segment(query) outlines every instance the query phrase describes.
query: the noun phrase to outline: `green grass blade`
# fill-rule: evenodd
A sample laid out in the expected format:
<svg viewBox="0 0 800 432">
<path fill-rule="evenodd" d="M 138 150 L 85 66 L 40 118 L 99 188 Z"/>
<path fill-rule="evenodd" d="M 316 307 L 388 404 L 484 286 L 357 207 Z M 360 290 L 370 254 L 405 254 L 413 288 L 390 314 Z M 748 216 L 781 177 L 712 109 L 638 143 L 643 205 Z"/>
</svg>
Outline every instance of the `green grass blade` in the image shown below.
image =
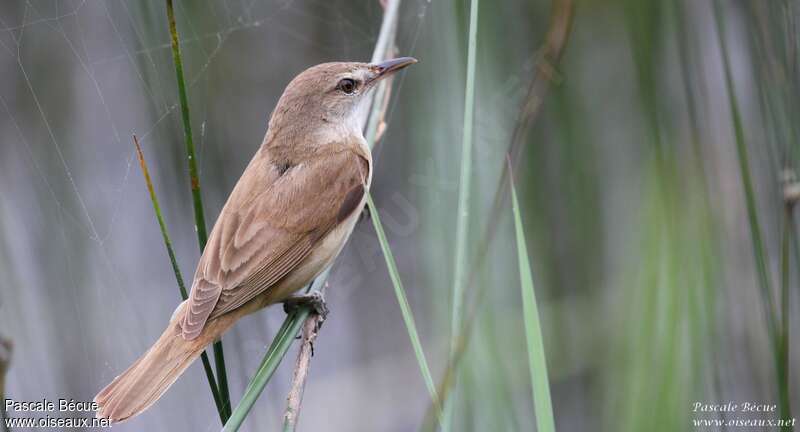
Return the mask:
<svg viewBox="0 0 800 432">
<path fill-rule="evenodd" d="M 223 432 L 231 432 L 238 431 L 241 425 L 289 349 L 310 311 L 309 307 L 300 307 L 288 315 L 269 348 L 254 376 L 249 383 L 241 400 L 223 428 Z"/>
<path fill-rule="evenodd" d="M 474 107 L 475 64 L 477 42 L 478 11 L 479 0 L 471 0 L 467 60 L 467 72 L 465 94 L 459 188 L 457 215 L 452 293 L 451 332 L 450 356 L 454 355 L 458 342 L 458 331 L 461 325 L 463 304 L 463 294 L 466 277 L 470 201 L 471 195 L 473 123 Z M 452 428 L 453 403 L 449 398 L 445 402 L 442 430 L 448 431 Z"/>
<path fill-rule="evenodd" d="M 171 40 L 172 51 L 180 102 L 188 162 L 196 232 L 201 253 L 204 249 L 207 241 L 207 234 L 197 165 L 191 125 L 189 108 L 183 69 L 178 35 L 172 0 L 166 0 L 166 4 Z M 228 387 L 222 342 L 217 340 L 213 346 L 219 391 L 222 403 L 222 411 L 223 423 L 230 414 L 230 396 Z"/>
<path fill-rule="evenodd" d="M 771 291 L 771 281 L 767 267 L 767 257 L 761 234 L 754 188 L 749 165 L 749 157 L 742 122 L 730 67 L 730 62 L 724 36 L 724 24 L 719 7 L 719 2 L 715 2 L 715 13 L 717 24 L 718 41 L 723 60 L 723 66 L 726 88 L 729 99 L 730 113 L 734 129 L 734 134 L 741 176 L 742 184 L 744 190 L 749 224 L 754 251 L 754 255 L 765 311 L 765 315 L 771 343 L 775 345 L 777 338 L 776 325 L 774 313 L 774 303 Z"/>
<path fill-rule="evenodd" d="M 460 324 L 463 287 L 466 274 L 467 248 L 467 237 L 469 225 L 469 213 L 471 193 L 472 159 L 472 149 L 474 98 L 475 50 L 476 46 L 475 35 L 477 24 L 477 10 L 478 0 L 473 0 L 471 4 L 469 46 L 467 68 L 467 80 L 465 94 L 465 105 L 463 121 L 462 150 L 460 166 L 459 195 L 458 201 L 453 284 L 453 303 L 452 328 L 457 329 Z"/>
<path fill-rule="evenodd" d="M 188 295 L 182 275 L 179 268 L 172 244 L 161 211 L 160 207 L 143 153 L 137 137 L 133 136 L 138 158 L 157 220 L 159 225 L 162 236 L 180 292 L 182 299 L 186 300 Z M 207 353 L 204 350 L 201 354 L 201 359 L 203 366 L 221 422 L 225 423 L 224 410 L 217 385 Z"/>
<path fill-rule="evenodd" d="M 387 266 L 401 313 L 416 357 L 419 368 L 426 386 L 434 404 L 438 407 L 438 398 L 436 388 L 420 340 L 415 322 L 399 272 L 383 228 L 378 211 L 370 194 L 367 194 L 367 205 Z M 377 136 L 377 130 L 382 120 L 387 95 L 387 87 L 389 83 L 382 81 L 375 93 L 368 119 L 366 123 L 365 138 L 370 148 L 375 147 Z M 380 61 L 385 56 L 377 53 L 389 46 L 389 42 L 381 42 L 385 40 L 393 40 L 396 28 L 390 28 L 382 32 L 376 47 L 376 52 L 373 56 L 372 62 Z M 387 16 L 396 15 L 399 1 L 387 5 Z M 437 407 L 437 413 L 441 411 Z"/>
<path fill-rule="evenodd" d="M 714 1 L 714 13 L 717 26 L 717 32 L 718 42 L 723 61 L 723 68 L 726 87 L 728 96 L 741 175 L 745 195 L 748 218 L 753 246 L 754 257 L 759 279 L 765 318 L 767 322 L 767 328 L 774 360 L 781 418 L 791 418 L 791 406 L 788 397 L 789 376 L 788 363 L 782 360 L 784 356 L 782 352 L 784 348 L 781 332 L 781 323 L 775 305 L 772 292 L 772 285 L 767 265 L 768 259 L 766 250 L 761 234 L 754 188 L 749 166 L 749 158 L 742 120 L 735 91 L 728 52 L 725 37 L 725 25 L 719 1 Z M 793 430 L 791 426 L 786 426 L 782 430 Z"/>
<path fill-rule="evenodd" d="M 301 305 L 294 311 L 288 314 L 266 353 L 256 373 L 249 383 L 242 398 L 223 427 L 223 432 L 237 431 L 247 416 L 266 385 L 285 356 L 311 310 L 309 306 Z M 315 291 L 322 292 L 330 272 L 330 266 L 314 280 L 306 289 L 306 293 Z"/>
<path fill-rule="evenodd" d="M 767 328 L 775 366 L 775 371 L 781 410 L 781 417 L 790 418 L 790 402 L 784 398 L 788 393 L 787 387 L 788 365 L 781 361 L 782 355 L 782 346 L 779 321 L 772 292 L 772 285 L 767 264 L 768 260 L 761 233 L 756 200 L 752 177 L 749 166 L 749 158 L 745 136 L 732 76 L 729 57 L 725 37 L 725 26 L 719 1 L 715 1 L 714 8 L 717 30 L 718 42 L 723 61 L 723 69 L 727 93 L 730 101 L 730 113 L 734 129 L 734 134 L 746 204 L 752 242 L 754 258 L 757 270 Z"/>
<path fill-rule="evenodd" d="M 779 390 L 780 411 L 785 418 L 791 418 L 789 379 L 790 329 L 789 324 L 789 287 L 790 275 L 789 262 L 791 231 L 791 220 L 793 216 L 791 204 L 784 204 L 784 211 L 781 246 L 781 266 L 780 307 L 781 311 L 780 318 L 778 361 L 779 365 Z M 790 425 L 784 425 L 781 430 L 786 431 L 794 430 Z"/>
<path fill-rule="evenodd" d="M 188 294 L 174 251 L 160 207 L 143 153 L 137 137 L 134 134 L 133 139 L 135 146 L 139 163 L 144 177 L 151 201 L 159 226 L 163 241 L 167 250 L 171 265 L 183 300 L 188 299 Z"/>
<path fill-rule="evenodd" d="M 420 341 L 415 322 L 395 261 L 379 217 L 377 209 L 370 195 L 367 195 L 367 203 L 370 213 L 387 266 L 394 289 L 418 364 L 427 388 L 434 403 L 438 403 L 437 391 Z"/>
<path fill-rule="evenodd" d="M 534 286 L 525 239 L 519 205 L 513 180 L 510 183 L 512 198 L 512 204 L 517 244 L 525 330 L 527 343 L 532 391 L 538 432 L 555 432 L 555 425 L 552 407 L 541 326 L 535 297 Z"/>
<path fill-rule="evenodd" d="M 440 413 L 438 396 L 434 381 L 422 347 L 415 322 L 400 275 L 379 216 L 378 211 L 369 192 L 367 198 L 367 205 L 387 266 L 401 313 L 416 357 L 419 369 L 437 412 Z M 383 80 L 376 91 L 366 124 L 365 138 L 370 148 L 375 148 L 378 127 L 383 119 L 386 100 L 388 96 L 387 89 L 390 84 Z M 385 54 L 378 54 L 383 49 L 387 49 L 390 43 L 383 40 L 394 40 L 396 27 L 381 32 L 372 61 L 377 62 L 384 58 Z M 387 16 L 397 15 L 398 1 L 388 5 L 386 12 Z"/>
</svg>

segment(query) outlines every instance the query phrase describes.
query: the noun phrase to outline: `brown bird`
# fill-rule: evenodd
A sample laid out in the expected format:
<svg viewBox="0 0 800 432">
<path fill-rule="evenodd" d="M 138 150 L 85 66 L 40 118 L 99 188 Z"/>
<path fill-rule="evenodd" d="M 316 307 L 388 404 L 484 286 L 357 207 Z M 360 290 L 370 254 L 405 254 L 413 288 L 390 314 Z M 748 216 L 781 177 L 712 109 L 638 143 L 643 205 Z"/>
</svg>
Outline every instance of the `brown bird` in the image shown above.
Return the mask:
<svg viewBox="0 0 800 432">
<path fill-rule="evenodd" d="M 232 191 L 215 224 L 197 267 L 189 298 L 177 307 L 166 329 L 150 349 L 95 397 L 99 408 L 96 416 L 119 422 L 143 412 L 164 393 L 209 344 L 218 340 L 239 318 L 272 304 L 285 301 L 329 266 L 342 249 L 364 206 L 372 175 L 371 153 L 363 135 L 358 113 L 368 101 L 366 94 L 382 79 L 417 61 L 413 58 L 405 57 L 374 64 L 349 62 L 325 63 L 307 69 L 289 83 L 272 114 L 263 142 Z"/>
</svg>

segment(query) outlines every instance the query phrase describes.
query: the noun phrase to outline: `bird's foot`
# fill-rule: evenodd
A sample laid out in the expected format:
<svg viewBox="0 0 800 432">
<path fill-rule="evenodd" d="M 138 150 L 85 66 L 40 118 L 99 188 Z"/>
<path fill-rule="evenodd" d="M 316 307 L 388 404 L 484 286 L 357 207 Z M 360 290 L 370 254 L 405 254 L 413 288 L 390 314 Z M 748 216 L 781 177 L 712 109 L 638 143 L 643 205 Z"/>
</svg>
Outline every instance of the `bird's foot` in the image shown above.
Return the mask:
<svg viewBox="0 0 800 432">
<path fill-rule="evenodd" d="M 327 316 L 329 312 L 327 305 L 323 296 L 320 292 L 316 291 L 308 294 L 294 296 L 290 297 L 283 302 L 284 311 L 288 314 L 294 311 L 299 307 L 306 306 L 310 307 L 314 312 L 320 316 L 320 326 Z"/>
</svg>

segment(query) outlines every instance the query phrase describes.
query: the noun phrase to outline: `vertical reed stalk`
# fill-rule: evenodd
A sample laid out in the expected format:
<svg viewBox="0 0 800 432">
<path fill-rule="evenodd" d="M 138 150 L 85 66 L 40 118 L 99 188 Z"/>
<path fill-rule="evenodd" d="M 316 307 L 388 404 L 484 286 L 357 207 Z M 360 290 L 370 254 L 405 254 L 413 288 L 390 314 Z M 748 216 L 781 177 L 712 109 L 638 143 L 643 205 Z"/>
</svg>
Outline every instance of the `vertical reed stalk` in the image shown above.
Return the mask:
<svg viewBox="0 0 800 432">
<path fill-rule="evenodd" d="M 183 301 L 188 298 L 188 294 L 185 285 L 172 245 L 161 211 L 160 207 L 143 153 L 137 137 L 134 134 L 133 139 L 136 149 L 139 162 L 145 181 L 162 236 Z M 204 350 L 201 354 L 201 358 L 203 366 L 221 422 L 225 422 L 224 412 L 217 385 L 210 363 L 207 353 Z"/>
<path fill-rule="evenodd" d="M 790 348 L 789 343 L 790 339 L 789 312 L 789 291 L 790 275 L 789 264 L 790 246 L 793 210 L 792 202 L 787 202 L 784 206 L 781 252 L 781 301 L 779 354 L 779 399 L 782 418 L 786 419 L 791 418 L 791 413 L 789 385 L 789 358 Z M 784 425 L 781 430 L 785 432 L 793 430 L 792 426 Z"/>
<path fill-rule="evenodd" d="M 724 74 L 726 87 L 729 99 L 730 113 L 734 129 L 735 144 L 737 152 L 742 184 L 744 191 L 750 231 L 752 239 L 757 273 L 764 303 L 769 335 L 772 343 L 775 343 L 776 327 L 774 316 L 774 303 L 771 292 L 771 281 L 766 263 L 766 253 L 761 234 L 756 201 L 752 177 L 749 166 L 749 156 L 740 114 L 730 69 L 730 64 L 724 36 L 724 26 L 718 4 L 715 2 L 718 27 L 718 37 L 724 65 Z"/>
<path fill-rule="evenodd" d="M 511 156 L 512 166 L 516 166 L 525 144 L 529 128 L 540 112 L 571 32 L 574 13 L 574 0 L 554 0 L 545 41 L 539 52 L 539 61 L 534 75 L 531 80 L 519 110 L 516 122 L 507 151 Z M 496 233 L 497 224 L 491 222 L 485 228 L 477 245 L 469 275 L 466 279 L 466 289 L 462 290 L 464 302 L 468 294 L 472 296 L 467 306 L 466 319 L 462 319 L 456 336 L 457 348 L 450 356 L 444 373 L 437 386 L 439 399 L 445 401 L 453 386 L 455 371 L 460 363 L 466 350 L 476 314 L 486 291 L 485 286 L 476 284 L 478 272 L 482 267 Z M 505 207 L 508 196 L 506 184 L 509 176 L 508 165 L 503 163 L 501 175 L 498 182 L 488 220 L 494 221 Z M 435 406 L 432 404 L 427 411 L 424 422 L 424 430 L 433 429 L 435 420 L 434 412 Z"/>
<path fill-rule="evenodd" d="M 463 299 L 466 276 L 470 202 L 471 192 L 473 127 L 475 80 L 475 65 L 476 59 L 479 0 L 470 0 L 470 20 L 469 25 L 466 80 L 460 170 L 458 207 L 457 208 L 454 267 L 452 291 L 451 334 L 450 357 L 456 352 L 458 343 L 458 334 L 462 319 Z M 450 399 L 444 399 L 444 409 L 442 425 L 442 431 L 446 432 L 452 430 L 452 420 L 454 409 L 454 401 Z"/>
<path fill-rule="evenodd" d="M 196 158 L 190 119 L 190 115 L 179 42 L 172 0 L 166 0 L 166 4 L 171 40 L 172 51 L 175 68 L 184 132 L 195 221 L 195 227 L 201 254 L 204 249 L 207 241 L 207 234 Z M 218 385 L 222 405 L 223 423 L 230 415 L 230 396 L 228 386 L 222 342 L 221 340 L 214 343 L 213 347 Z"/>
<path fill-rule="evenodd" d="M 765 247 L 761 235 L 755 193 L 749 165 L 749 157 L 737 98 L 734 87 L 727 47 L 725 39 L 725 26 L 719 1 L 714 1 L 714 10 L 717 27 L 717 37 L 723 61 L 724 78 L 730 106 L 730 113 L 734 129 L 735 140 L 746 204 L 754 256 L 762 299 L 769 339 L 775 363 L 776 383 L 779 390 L 779 402 L 782 418 L 790 418 L 789 401 L 781 389 L 789 384 L 785 382 L 788 375 L 788 365 L 783 363 L 781 336 L 773 298 L 771 280 L 767 266 L 767 257 Z"/>
</svg>

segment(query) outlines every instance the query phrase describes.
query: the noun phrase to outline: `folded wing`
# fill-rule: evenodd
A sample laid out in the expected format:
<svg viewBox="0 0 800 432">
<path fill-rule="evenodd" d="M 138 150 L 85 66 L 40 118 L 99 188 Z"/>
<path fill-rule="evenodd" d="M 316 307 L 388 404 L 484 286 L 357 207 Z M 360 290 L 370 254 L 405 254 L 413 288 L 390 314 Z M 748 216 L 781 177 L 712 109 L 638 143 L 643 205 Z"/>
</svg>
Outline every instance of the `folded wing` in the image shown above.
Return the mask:
<svg viewBox="0 0 800 432">
<path fill-rule="evenodd" d="M 208 320 L 237 308 L 259 295 L 286 276 L 308 256 L 319 241 L 355 210 L 362 200 L 369 175 L 369 162 L 356 152 L 347 149 L 316 155 L 294 165 L 271 159 L 266 149 L 265 153 L 257 155 L 248 167 L 222 211 L 213 229 L 197 270 L 182 326 L 184 339 L 194 339 L 199 335 Z"/>
</svg>

